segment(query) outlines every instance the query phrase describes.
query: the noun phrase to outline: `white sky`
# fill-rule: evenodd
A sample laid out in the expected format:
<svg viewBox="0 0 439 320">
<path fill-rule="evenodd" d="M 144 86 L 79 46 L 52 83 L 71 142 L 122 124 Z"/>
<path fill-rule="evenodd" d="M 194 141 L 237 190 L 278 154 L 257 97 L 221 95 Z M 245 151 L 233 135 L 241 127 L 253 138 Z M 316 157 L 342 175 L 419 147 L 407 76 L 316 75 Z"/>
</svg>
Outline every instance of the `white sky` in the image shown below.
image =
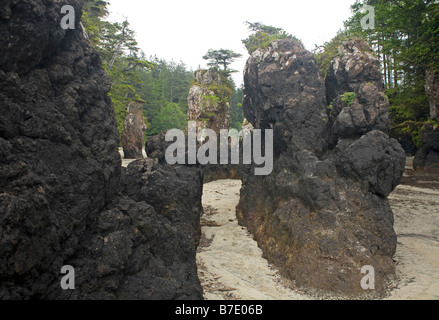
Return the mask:
<svg viewBox="0 0 439 320">
<path fill-rule="evenodd" d="M 109 7 L 110 15 L 109 20 L 122 22 L 127 17 L 131 27 L 136 33 L 139 46 L 145 53 L 147 57 L 154 55 L 167 60 L 182 61 L 190 68 L 196 70 L 199 66 L 206 68 L 206 61 L 201 58 L 210 49 L 229 49 L 244 54 L 242 58 L 230 67 L 240 72 L 234 74 L 235 83 L 239 86 L 242 82 L 243 71 L 248 55 L 241 40 L 247 38 L 249 34 L 245 21 L 257 22 L 282 28 L 287 32 L 301 39 L 308 50 L 313 50 L 315 44 L 320 45 L 334 37 L 339 29 L 343 29 L 343 22 L 349 18 L 351 14 L 350 7 L 356 0 L 221 0 L 217 1 L 203 0 L 157 0 L 153 1 L 141 0 L 107 0 L 111 3 Z"/>
</svg>

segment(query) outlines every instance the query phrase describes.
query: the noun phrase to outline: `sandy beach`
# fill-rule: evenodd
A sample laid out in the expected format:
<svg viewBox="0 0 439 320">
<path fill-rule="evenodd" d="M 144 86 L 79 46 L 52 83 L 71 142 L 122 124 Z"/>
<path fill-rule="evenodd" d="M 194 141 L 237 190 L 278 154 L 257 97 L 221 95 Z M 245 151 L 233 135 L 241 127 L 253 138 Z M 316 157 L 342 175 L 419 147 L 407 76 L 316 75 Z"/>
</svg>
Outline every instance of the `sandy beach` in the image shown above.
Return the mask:
<svg viewBox="0 0 439 320">
<path fill-rule="evenodd" d="M 285 287 L 285 281 L 278 273 L 262 256 L 262 252 L 246 229 L 238 225 L 235 212 L 235 208 L 239 200 L 239 194 L 241 186 L 241 182 L 237 180 L 222 180 L 205 184 L 203 202 L 205 213 L 201 220 L 203 236 L 197 255 L 198 273 L 204 289 L 204 297 L 208 300 L 299 300 L 310 299 L 306 296 Z"/>
<path fill-rule="evenodd" d="M 205 211 L 202 221 L 203 238 L 197 254 L 198 273 L 204 289 L 204 297 L 208 300 L 297 300 L 320 299 L 294 288 L 292 283 L 281 277 L 275 267 L 269 264 L 262 256 L 262 252 L 245 228 L 239 226 L 235 214 L 235 209 L 238 202 L 241 182 L 237 180 L 220 180 L 204 185 L 203 204 Z M 409 158 L 403 181 L 389 198 L 395 217 L 395 228 L 398 238 L 398 246 L 395 258 L 397 279 L 387 298 L 393 300 L 420 299 L 439 300 L 439 179 L 426 173 L 414 173 L 411 160 Z"/>
<path fill-rule="evenodd" d="M 395 217 L 395 228 L 398 238 L 398 245 L 395 257 L 397 274 L 399 281 L 397 289 L 393 291 L 388 299 L 420 299 L 435 300 L 439 299 L 439 178 L 426 172 L 414 173 L 412 165 L 412 159 L 409 159 L 402 182 L 389 198 Z"/>
</svg>

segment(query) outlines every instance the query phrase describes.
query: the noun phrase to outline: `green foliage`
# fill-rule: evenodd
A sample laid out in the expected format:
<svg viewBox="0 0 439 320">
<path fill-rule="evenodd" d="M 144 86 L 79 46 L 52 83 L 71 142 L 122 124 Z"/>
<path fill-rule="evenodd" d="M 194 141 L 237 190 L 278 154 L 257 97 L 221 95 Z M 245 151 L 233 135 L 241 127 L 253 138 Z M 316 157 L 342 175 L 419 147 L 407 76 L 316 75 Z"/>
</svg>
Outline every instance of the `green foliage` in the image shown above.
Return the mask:
<svg viewBox="0 0 439 320">
<path fill-rule="evenodd" d="M 242 106 L 243 96 L 243 88 L 236 89 L 235 85 L 228 72 L 223 70 L 219 70 L 216 66 L 208 70 L 200 70 L 196 72 L 201 72 L 203 77 L 206 72 L 210 72 L 213 79 L 218 79 L 220 80 L 203 88 L 214 93 L 212 94 L 203 95 L 201 98 L 204 103 L 204 107 L 215 105 L 218 109 L 229 108 L 229 127 L 232 128 L 241 129 L 243 120 L 244 118 Z M 203 112 L 201 116 L 201 121 L 209 122 L 209 121 L 214 119 L 216 115 L 203 109 Z M 191 84 L 202 86 L 202 84 L 194 80 Z"/>
<path fill-rule="evenodd" d="M 334 106 L 335 105 L 333 105 L 335 100 L 334 100 L 329 104 L 331 105 L 327 106 L 327 109 L 330 111 L 332 111 Z"/>
<path fill-rule="evenodd" d="M 230 102 L 230 100 L 234 92 L 235 86 L 232 79 L 230 78 L 230 74 L 226 71 L 220 70 L 215 67 L 208 70 L 199 70 L 203 73 L 208 71 L 211 73 L 213 78 L 219 78 L 219 82 L 211 84 L 206 87 L 207 90 L 212 91 L 215 95 L 206 95 L 201 98 L 206 102 L 208 101 L 223 104 Z M 196 84 L 201 86 L 202 85 L 194 80 L 192 84 Z"/>
<path fill-rule="evenodd" d="M 151 127 L 148 134 L 155 135 L 160 134 L 161 132 L 173 129 L 177 129 L 184 130 L 187 126 L 187 117 L 182 111 L 178 104 L 171 102 L 161 109 L 161 110 L 154 119 L 155 120 L 151 123 Z"/>
<path fill-rule="evenodd" d="M 107 10 L 108 1 L 94 0 L 85 0 L 83 8 L 83 14 L 81 20 L 82 23 L 87 32 L 90 42 L 96 48 L 102 39 L 101 29 L 106 22 L 103 20 L 108 14 L 108 8 Z"/>
<path fill-rule="evenodd" d="M 342 95 L 341 100 L 345 103 L 346 103 L 349 108 L 353 103 L 356 98 L 356 96 L 355 92 L 346 92 Z"/>
<path fill-rule="evenodd" d="M 248 28 L 254 33 L 250 35 L 247 39 L 242 40 L 242 41 L 250 55 L 251 54 L 258 49 L 263 49 L 268 47 L 273 41 L 283 39 L 289 38 L 293 38 L 299 41 L 298 39 L 290 34 L 286 33 L 283 29 L 270 26 L 264 25 L 258 22 L 254 23 L 246 22 L 248 24 Z"/>
<path fill-rule="evenodd" d="M 176 104 L 185 116 L 185 120 L 187 123 L 187 117 L 188 105 L 187 98 L 191 84 L 194 78 L 193 72 L 187 69 L 186 65 L 182 62 L 178 63 L 166 61 L 153 56 L 150 60 L 154 63 L 155 67 L 150 70 L 145 70 L 141 72 L 141 83 L 137 89 L 142 99 L 146 101 L 144 108 L 145 115 L 152 124 L 147 131 L 148 136 L 154 135 L 162 132 L 168 130 L 165 126 L 160 126 L 164 122 L 157 118 L 164 107 L 170 103 Z"/>
<path fill-rule="evenodd" d="M 213 104 L 217 104 L 221 102 L 222 102 L 218 96 L 214 95 L 204 95 L 201 97 L 204 103 L 208 105 Z"/>
<path fill-rule="evenodd" d="M 424 89 L 422 85 L 415 85 L 412 87 L 405 87 L 388 89 L 386 93 L 389 98 L 390 105 L 389 112 L 391 120 L 391 129 L 395 136 L 400 136 L 409 135 L 416 146 L 421 148 L 421 141 L 420 134 L 425 124 L 431 121 L 429 118 L 429 104 L 424 92 Z"/>
<path fill-rule="evenodd" d="M 428 126 L 434 125 L 432 127 L 436 128 L 438 124 L 432 120 L 427 120 L 429 121 L 422 122 L 410 121 L 406 121 L 402 123 L 397 126 L 392 128 L 392 130 L 395 136 L 400 137 L 408 135 L 412 138 L 412 141 L 419 149 L 422 145 L 421 136 L 421 132 Z"/>
<path fill-rule="evenodd" d="M 415 85 L 411 87 L 393 88 L 386 91 L 390 104 L 390 113 L 392 121 L 395 125 L 407 121 L 427 121 L 429 118 L 429 103 L 424 91 L 423 82 L 420 82 L 420 85 Z"/>
<path fill-rule="evenodd" d="M 142 99 L 136 90 L 141 81 L 140 74 L 143 70 L 147 70 L 153 68 L 154 64 L 146 60 L 137 45 L 134 31 L 130 29 L 128 21 L 121 23 L 116 22 L 112 23 L 104 20 L 108 13 L 107 7 L 108 1 L 87 0 L 84 5 L 82 21 L 88 35 L 91 43 L 99 53 L 102 60 L 104 70 L 108 73 L 112 81 L 112 85 L 109 95 L 111 98 L 114 106 L 119 133 L 123 133 L 123 125 L 126 114 L 126 109 L 129 103 Z"/>
<path fill-rule="evenodd" d="M 219 84 L 215 84 L 208 86 L 210 87 L 207 88 L 215 93 L 215 97 L 219 103 L 225 103 L 229 102 L 233 94 L 234 88 L 233 86 L 230 86 L 230 83 L 223 83 Z"/>
</svg>

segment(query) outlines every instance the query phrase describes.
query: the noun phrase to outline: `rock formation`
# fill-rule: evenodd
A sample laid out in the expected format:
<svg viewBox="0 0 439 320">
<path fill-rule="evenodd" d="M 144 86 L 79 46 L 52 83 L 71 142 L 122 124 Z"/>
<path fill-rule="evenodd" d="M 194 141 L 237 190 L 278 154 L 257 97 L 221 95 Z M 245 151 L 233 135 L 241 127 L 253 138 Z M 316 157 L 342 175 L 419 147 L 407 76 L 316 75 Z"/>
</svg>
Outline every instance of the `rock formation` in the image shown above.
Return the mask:
<svg viewBox="0 0 439 320">
<path fill-rule="evenodd" d="M 82 0 L 70 0 L 76 14 L 76 29 L 64 30 L 60 27 L 62 3 L 56 0 L 0 2 L 0 154 L 0 299 L 201 299 L 202 294 L 195 263 L 195 250 L 199 240 L 203 173 L 197 166 L 167 166 L 162 159 L 165 146 L 157 138 L 157 148 L 150 153 L 158 159 L 139 160 L 122 170 L 118 147 L 118 136 L 113 108 L 107 94 L 112 83 L 102 70 L 99 55 L 91 48 L 80 27 Z M 388 138 L 383 132 L 387 127 L 387 106 L 377 74 L 375 57 L 365 52 L 364 44 L 356 42 L 346 44 L 335 61 L 326 86 L 320 75 L 314 57 L 293 39 L 274 42 L 269 48 L 254 52 L 248 63 L 245 77 L 246 95 L 244 105 L 246 117 L 256 129 L 274 129 L 275 172 L 265 178 L 252 175 L 252 168 L 242 167 L 243 190 L 238 210 L 240 221 L 248 226 L 268 258 L 299 285 L 351 294 L 361 294 L 361 267 L 368 265 L 375 267 L 377 291 L 383 290 L 385 277 L 394 273 L 393 255 L 396 247 L 392 213 L 386 198 L 399 182 L 404 168 L 404 153 L 396 141 Z M 209 127 L 215 130 L 226 127 L 228 85 L 211 83 L 206 73 L 200 73 L 198 90 L 211 90 L 197 93 L 193 87 L 191 98 L 203 100 L 194 115 L 200 114 L 202 122 L 218 111 Z M 75 290 L 61 289 L 61 268 L 67 264 L 75 268 Z"/>
<path fill-rule="evenodd" d="M 361 286 L 363 266 L 374 266 L 376 291 L 368 291 L 378 294 L 383 292 L 387 277 L 394 274 L 393 256 L 396 249 L 396 237 L 393 227 L 393 214 L 386 198 L 399 183 L 405 167 L 405 155 L 398 142 L 384 134 L 389 127 L 388 104 L 383 93 L 378 61 L 364 42 L 350 41 L 341 46 L 325 82 L 319 72 L 314 56 L 295 40 L 287 39 L 274 42 L 266 49 L 256 50 L 248 60 L 245 72 L 244 112 L 246 117 L 256 129 L 274 129 L 274 172 L 266 177 L 254 177 L 252 168 L 244 174 L 240 202 L 237 209 L 240 223 L 247 226 L 268 259 L 280 268 L 281 272 L 294 280 L 296 285 L 356 296 L 368 293 Z"/>
<path fill-rule="evenodd" d="M 64 30 L 60 27 L 62 2 L 53 0 L 41 1 L 0 1 L 0 4 L 0 129 L 0 299 L 202 299 L 202 289 L 197 277 L 195 258 L 195 249 L 199 236 L 199 217 L 201 213 L 202 174 L 195 168 L 171 168 L 157 164 L 152 160 L 140 160 L 132 164 L 126 171 L 121 169 L 121 162 L 118 150 L 118 135 L 113 107 L 107 95 L 111 85 L 109 77 L 102 71 L 99 55 L 91 48 L 80 27 L 82 0 L 68 1 L 75 9 L 76 29 Z M 67 264 L 75 268 L 75 290 L 63 290 L 60 285 L 62 277 L 61 268 Z"/>
<path fill-rule="evenodd" d="M 195 83 L 191 86 L 188 97 L 188 117 L 189 121 L 196 121 L 197 131 L 198 132 L 206 128 L 212 129 L 219 134 L 220 130 L 229 128 L 229 114 L 230 106 L 229 102 L 233 92 L 233 87 L 230 86 L 229 81 L 226 76 L 222 75 L 221 72 L 215 69 L 200 70 L 195 73 Z"/>
<path fill-rule="evenodd" d="M 196 122 L 197 133 L 204 129 L 210 129 L 214 130 L 219 138 L 221 129 L 229 129 L 230 105 L 230 100 L 233 94 L 233 85 L 227 75 L 217 69 L 213 68 L 208 70 L 200 70 L 195 73 L 195 83 L 191 86 L 188 97 L 188 120 Z M 240 179 L 239 167 L 235 165 L 215 165 L 205 165 L 201 167 L 204 173 L 204 182 L 207 183 L 214 180 L 225 179 Z M 204 138 L 199 139 L 200 144 L 204 144 Z M 153 146 L 151 151 L 157 148 Z M 218 164 L 220 161 L 218 154 Z M 152 143 L 157 146 L 157 143 Z"/>
<path fill-rule="evenodd" d="M 430 170 L 439 171 L 439 127 L 435 128 L 430 124 L 425 126 L 421 133 L 421 137 L 422 147 L 418 151 L 415 156 L 413 165 L 415 170 L 425 169 Z"/>
<path fill-rule="evenodd" d="M 127 115 L 124 122 L 124 130 L 121 137 L 121 141 L 124 152 L 124 159 L 143 159 L 144 133 L 147 129 L 143 115 L 142 111 L 143 107 L 142 103 L 138 102 L 133 102 L 128 105 L 127 111 Z"/>
</svg>

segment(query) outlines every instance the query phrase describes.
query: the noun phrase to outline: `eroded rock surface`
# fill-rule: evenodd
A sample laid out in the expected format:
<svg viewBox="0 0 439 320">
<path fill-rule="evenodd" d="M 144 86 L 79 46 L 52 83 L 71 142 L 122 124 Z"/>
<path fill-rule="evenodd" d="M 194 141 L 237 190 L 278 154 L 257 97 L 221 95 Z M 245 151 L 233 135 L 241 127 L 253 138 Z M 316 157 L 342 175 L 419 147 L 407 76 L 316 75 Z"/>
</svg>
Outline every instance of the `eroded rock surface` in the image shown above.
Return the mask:
<svg viewBox="0 0 439 320">
<path fill-rule="evenodd" d="M 352 296 L 368 294 L 361 286 L 361 268 L 367 265 L 374 266 L 376 278 L 376 295 L 384 291 L 387 277 L 394 275 L 393 257 L 396 247 L 396 237 L 393 227 L 393 214 L 386 198 L 399 183 L 404 171 L 405 155 L 399 143 L 384 133 L 388 127 L 388 104 L 384 97 L 378 62 L 363 42 L 350 41 L 340 48 L 340 55 L 334 60 L 325 84 L 314 57 L 297 41 L 287 39 L 274 42 L 266 49 L 255 51 L 248 60 L 245 73 L 244 111 L 246 117 L 256 129 L 274 129 L 274 172 L 267 177 L 256 177 L 249 170 L 243 177 L 243 185 L 238 211 L 240 222 L 248 227 L 269 259 L 300 286 L 315 288 Z"/>
<path fill-rule="evenodd" d="M 126 172 L 122 171 L 118 147 L 118 135 L 113 107 L 107 95 L 111 85 L 109 77 L 102 71 L 99 55 L 90 46 L 79 25 L 83 1 L 14 1 L 0 1 L 0 214 L 0 299 L 201 299 L 203 293 L 196 274 L 195 253 L 198 236 L 201 201 L 202 176 L 196 168 L 168 168 L 148 160 L 134 162 Z M 60 26 L 62 16 L 61 7 L 66 4 L 73 5 L 76 16 L 76 29 L 64 31 Z M 75 268 L 75 290 L 61 290 L 61 267 L 69 265 Z"/>
<path fill-rule="evenodd" d="M 203 129 L 211 129 L 219 134 L 220 130 L 229 128 L 229 121 L 230 99 L 233 93 L 233 88 L 230 88 L 227 83 L 228 82 L 227 77 L 221 74 L 221 72 L 215 69 L 211 69 L 207 70 L 200 70 L 195 73 L 195 83 L 191 86 L 188 97 L 188 120 L 196 122 L 197 132 L 201 131 Z"/>
<path fill-rule="evenodd" d="M 143 159 L 144 134 L 147 129 L 143 115 L 142 111 L 143 105 L 139 102 L 129 103 L 127 110 L 127 115 L 124 122 L 124 130 L 121 137 L 121 142 L 124 152 L 124 159 Z"/>
</svg>

